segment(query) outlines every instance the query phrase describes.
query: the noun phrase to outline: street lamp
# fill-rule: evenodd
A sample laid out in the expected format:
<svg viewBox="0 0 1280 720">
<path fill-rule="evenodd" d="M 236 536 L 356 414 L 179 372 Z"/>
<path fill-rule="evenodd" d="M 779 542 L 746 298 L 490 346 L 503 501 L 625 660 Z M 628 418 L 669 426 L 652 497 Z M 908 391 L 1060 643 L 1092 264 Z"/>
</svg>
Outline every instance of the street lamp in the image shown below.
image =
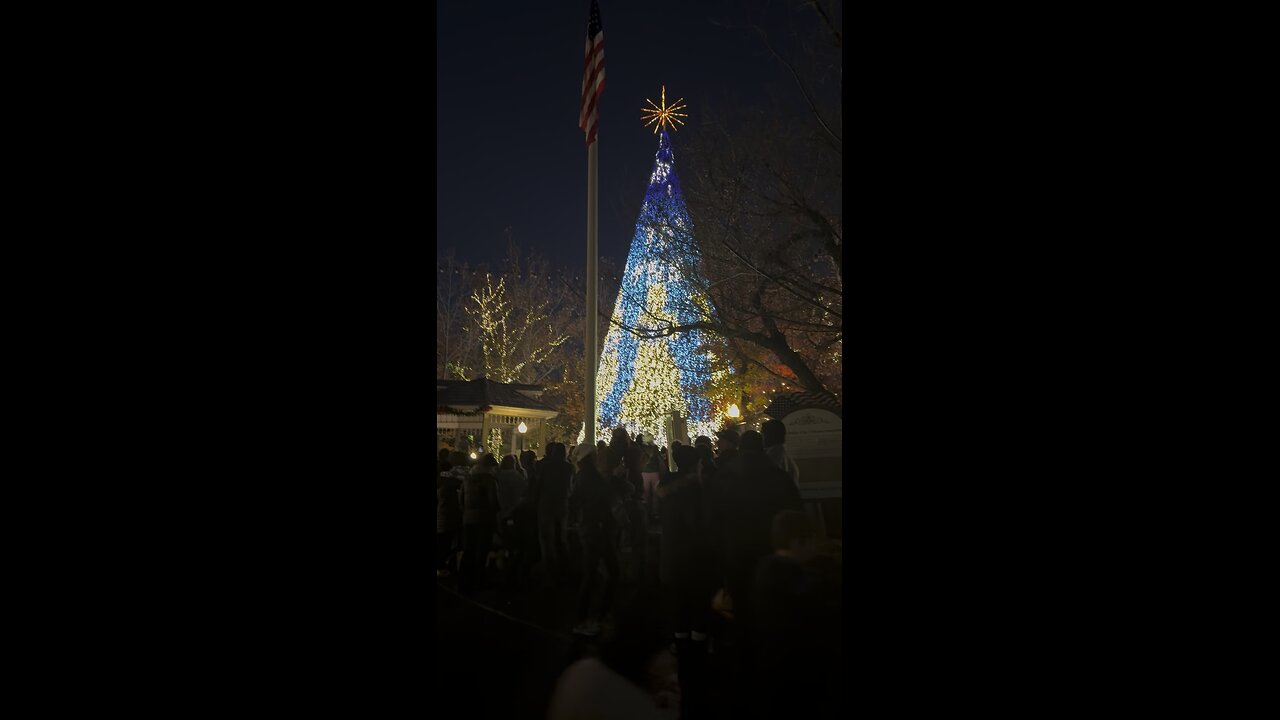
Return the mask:
<svg viewBox="0 0 1280 720">
<path fill-rule="evenodd" d="M 520 434 L 520 449 L 522 453 L 524 449 L 524 435 L 527 431 L 527 427 L 525 423 L 521 421 L 517 429 Z"/>
</svg>

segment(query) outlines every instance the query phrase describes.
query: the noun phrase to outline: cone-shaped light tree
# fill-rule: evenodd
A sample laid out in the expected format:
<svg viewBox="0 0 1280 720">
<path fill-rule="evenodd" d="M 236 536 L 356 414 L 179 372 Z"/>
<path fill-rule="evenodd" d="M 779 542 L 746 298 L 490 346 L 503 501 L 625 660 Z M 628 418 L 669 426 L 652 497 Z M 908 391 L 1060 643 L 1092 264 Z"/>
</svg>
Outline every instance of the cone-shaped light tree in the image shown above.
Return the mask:
<svg viewBox="0 0 1280 720">
<path fill-rule="evenodd" d="M 665 421 L 673 411 L 680 413 L 691 435 L 711 434 L 720 424 L 706 393 L 712 370 L 714 339 L 699 331 L 662 335 L 662 329 L 692 323 L 710 309 L 696 279 L 688 276 L 698 269 L 698 259 L 694 257 L 693 228 L 675 170 L 670 139 L 662 121 L 658 124 L 659 145 L 654 167 L 638 219 L 597 373 L 598 405 L 596 409 L 597 437 L 607 439 L 612 428 L 625 427 L 633 435 L 639 431 L 665 445 L 668 441 Z"/>
</svg>

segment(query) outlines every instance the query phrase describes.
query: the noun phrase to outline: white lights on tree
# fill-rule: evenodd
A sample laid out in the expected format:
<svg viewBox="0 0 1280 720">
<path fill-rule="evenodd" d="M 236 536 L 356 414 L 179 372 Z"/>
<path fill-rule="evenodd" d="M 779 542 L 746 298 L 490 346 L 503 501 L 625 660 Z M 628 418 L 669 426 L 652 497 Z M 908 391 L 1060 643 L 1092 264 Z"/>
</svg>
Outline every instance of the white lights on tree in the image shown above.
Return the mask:
<svg viewBox="0 0 1280 720">
<path fill-rule="evenodd" d="M 659 148 L 632 242 L 618 295 L 596 372 L 597 404 L 594 414 L 597 437 L 609 438 L 611 429 L 624 426 L 631 435 L 641 432 L 661 446 L 670 443 L 664 420 L 673 410 L 686 420 L 693 435 L 712 435 L 719 423 L 706 392 L 712 377 L 712 339 L 699 330 L 663 334 L 662 329 L 695 323 L 711 308 L 688 273 L 697 269 L 692 226 L 676 172 L 667 128 L 681 116 L 664 104 L 656 105 Z M 584 425 L 578 442 L 586 438 Z"/>
</svg>

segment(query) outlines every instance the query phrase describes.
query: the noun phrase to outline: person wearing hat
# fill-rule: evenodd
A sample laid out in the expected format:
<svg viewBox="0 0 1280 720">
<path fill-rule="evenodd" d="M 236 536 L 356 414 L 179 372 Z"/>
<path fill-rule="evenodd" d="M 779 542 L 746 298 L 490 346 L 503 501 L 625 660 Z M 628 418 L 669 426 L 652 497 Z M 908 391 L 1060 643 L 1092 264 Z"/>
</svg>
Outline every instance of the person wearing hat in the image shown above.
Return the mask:
<svg viewBox="0 0 1280 720">
<path fill-rule="evenodd" d="M 716 462 L 717 468 L 722 470 L 727 468 L 729 464 L 735 460 L 739 453 L 740 436 L 738 430 L 732 426 L 716 432 L 718 443 L 718 452 L 716 456 Z"/>
</svg>

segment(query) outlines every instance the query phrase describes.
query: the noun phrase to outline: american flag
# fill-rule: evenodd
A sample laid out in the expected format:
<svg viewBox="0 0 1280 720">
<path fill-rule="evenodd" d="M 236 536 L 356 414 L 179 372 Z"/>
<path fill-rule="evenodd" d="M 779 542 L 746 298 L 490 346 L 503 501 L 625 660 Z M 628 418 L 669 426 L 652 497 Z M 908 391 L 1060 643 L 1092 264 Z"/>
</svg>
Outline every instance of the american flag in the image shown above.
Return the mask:
<svg viewBox="0 0 1280 720">
<path fill-rule="evenodd" d="M 586 134 L 586 143 L 589 147 L 596 139 L 598 124 L 598 111 L 597 102 L 604 89 L 605 81 L 603 31 L 597 0 L 592 0 L 586 38 L 583 81 L 581 98 L 580 127 Z"/>
</svg>

